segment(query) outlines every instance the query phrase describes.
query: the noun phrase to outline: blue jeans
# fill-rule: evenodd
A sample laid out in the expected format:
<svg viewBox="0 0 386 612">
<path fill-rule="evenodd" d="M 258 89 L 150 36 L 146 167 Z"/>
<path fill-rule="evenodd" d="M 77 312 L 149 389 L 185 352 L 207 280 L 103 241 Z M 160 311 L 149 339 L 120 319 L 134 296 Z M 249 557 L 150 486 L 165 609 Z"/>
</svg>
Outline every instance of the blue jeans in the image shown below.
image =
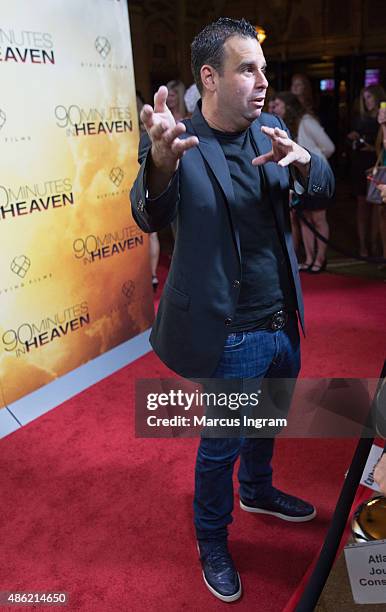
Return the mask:
<svg viewBox="0 0 386 612">
<path fill-rule="evenodd" d="M 240 465 L 238 473 L 240 496 L 246 500 L 261 500 L 269 496 L 272 489 L 272 473 L 271 462 L 274 444 L 274 438 L 216 438 L 202 437 L 198 448 L 195 475 L 194 520 L 198 539 L 222 539 L 227 537 L 227 526 L 232 522 L 233 500 L 233 484 L 232 479 L 234 464 L 240 454 Z M 222 356 L 213 377 L 227 379 L 297 378 L 300 368 L 300 343 L 296 315 L 292 314 L 283 330 L 278 331 L 260 330 L 252 332 L 239 332 L 230 334 L 227 339 Z"/>
</svg>

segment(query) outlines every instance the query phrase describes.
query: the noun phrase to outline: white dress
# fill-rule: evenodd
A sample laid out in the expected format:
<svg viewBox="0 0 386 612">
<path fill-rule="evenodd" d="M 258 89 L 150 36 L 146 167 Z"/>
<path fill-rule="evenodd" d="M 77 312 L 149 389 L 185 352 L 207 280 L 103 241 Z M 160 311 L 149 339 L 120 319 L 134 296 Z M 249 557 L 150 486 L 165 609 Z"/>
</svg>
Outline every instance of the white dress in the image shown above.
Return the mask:
<svg viewBox="0 0 386 612">
<path fill-rule="evenodd" d="M 327 159 L 335 152 L 335 146 L 317 119 L 313 116 L 307 113 L 302 118 L 299 124 L 297 140 L 298 144 L 305 148 L 311 152 L 319 155 Z"/>
<path fill-rule="evenodd" d="M 307 113 L 301 119 L 298 130 L 297 143 L 311 152 L 320 156 L 327 160 L 335 151 L 335 146 L 317 119 L 313 116 Z M 304 210 L 324 210 L 330 205 L 331 201 L 324 198 L 320 198 L 304 195 L 299 197 L 300 203 L 296 206 Z"/>
</svg>

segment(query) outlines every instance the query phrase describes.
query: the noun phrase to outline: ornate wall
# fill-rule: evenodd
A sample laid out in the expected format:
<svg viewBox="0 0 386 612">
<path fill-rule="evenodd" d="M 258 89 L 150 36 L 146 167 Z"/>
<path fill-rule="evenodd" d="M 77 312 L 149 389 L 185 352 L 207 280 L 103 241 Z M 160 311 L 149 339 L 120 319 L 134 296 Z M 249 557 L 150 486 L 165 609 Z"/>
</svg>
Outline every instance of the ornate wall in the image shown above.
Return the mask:
<svg viewBox="0 0 386 612">
<path fill-rule="evenodd" d="M 261 25 L 267 31 L 267 39 L 264 45 L 264 52 L 270 60 L 284 61 L 307 58 L 327 60 L 332 57 L 378 53 L 386 53 L 386 13 L 384 0 L 296 0 L 271 0 L 267 2 L 247 0 L 196 0 L 192 3 L 185 0 L 135 0 L 129 2 L 135 70 L 137 87 L 148 101 L 154 88 L 160 83 L 179 76 L 187 85 L 192 82 L 189 45 L 195 34 L 207 23 L 221 16 L 227 16 L 237 18 L 244 17 L 252 22 Z"/>
</svg>

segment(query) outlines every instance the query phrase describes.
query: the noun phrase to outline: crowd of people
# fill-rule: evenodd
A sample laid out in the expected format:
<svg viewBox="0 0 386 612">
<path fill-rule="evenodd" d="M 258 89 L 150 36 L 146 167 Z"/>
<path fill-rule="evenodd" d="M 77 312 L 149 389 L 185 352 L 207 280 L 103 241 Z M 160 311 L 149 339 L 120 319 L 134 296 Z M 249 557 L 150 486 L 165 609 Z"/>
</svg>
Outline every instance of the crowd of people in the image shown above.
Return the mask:
<svg viewBox="0 0 386 612">
<path fill-rule="evenodd" d="M 350 159 L 350 188 L 352 195 L 356 200 L 356 221 L 358 241 L 358 255 L 363 258 L 380 256 L 386 260 L 386 184 L 376 185 L 380 193 L 381 204 L 373 204 L 366 197 L 369 182 L 372 178 L 370 172 L 376 165 L 386 166 L 386 108 L 381 108 L 381 103 L 386 101 L 386 93 L 380 85 L 371 85 L 363 88 L 357 104 L 357 110 L 352 122 L 352 129 L 347 136 L 347 141 Z M 279 116 L 285 123 L 295 141 L 304 147 L 328 160 L 335 152 L 335 144 L 325 130 L 318 116 L 317 106 L 309 78 L 303 74 L 293 74 L 289 91 L 275 92 L 270 86 L 267 93 L 264 111 Z M 330 233 L 326 212 L 332 201 L 291 194 L 291 222 L 295 249 L 299 259 L 299 271 L 317 275 L 326 269 L 327 261 L 327 243 Z M 200 94 L 195 84 L 186 89 L 181 80 L 175 79 L 167 83 L 168 93 L 167 104 L 176 122 L 191 116 Z M 157 233 L 151 233 L 150 238 L 150 254 L 153 290 L 158 288 L 157 270 L 160 252 L 160 245 Z M 140 95 L 137 99 L 139 112 L 143 105 Z M 378 269 L 386 269 L 386 263 L 379 263 Z M 324 240 L 319 239 L 313 232 L 313 227 Z M 381 252 L 379 248 L 379 236 L 381 245 Z M 171 231 L 174 237 L 174 226 Z"/>
<path fill-rule="evenodd" d="M 376 204 L 368 200 L 367 196 L 369 180 L 373 180 L 371 174 L 376 165 L 386 166 L 386 108 L 381 108 L 382 102 L 386 102 L 386 91 L 379 85 L 370 85 L 362 89 L 358 102 L 358 111 L 354 114 L 352 129 L 347 136 L 350 161 L 350 190 L 357 203 L 356 215 L 358 240 L 358 254 L 363 258 L 380 256 L 386 260 L 386 185 L 379 184 L 380 202 Z M 310 82 L 306 75 L 297 74 L 292 77 L 291 91 L 271 94 L 266 110 L 282 117 L 299 144 L 327 159 L 331 157 L 336 149 L 334 144 L 323 128 L 317 115 Z M 311 224 L 327 241 L 329 237 L 329 229 L 326 214 L 328 202 L 314 204 L 307 196 L 295 209 L 292 215 L 295 246 L 299 244 L 297 222 L 300 213 L 300 224 L 306 261 L 299 264 L 299 270 L 317 274 L 326 268 L 326 243 L 316 238 L 310 229 Z M 386 263 L 380 263 L 378 269 L 386 269 Z M 382 252 L 378 250 L 379 236 L 381 240 Z"/>
<path fill-rule="evenodd" d="M 357 104 L 359 110 L 354 114 L 352 129 L 347 136 L 350 161 L 350 190 L 357 203 L 356 221 L 358 240 L 358 254 L 363 258 L 380 256 L 386 260 L 386 185 L 379 184 L 380 201 L 377 205 L 368 200 L 367 195 L 369 181 L 374 180 L 371 175 L 372 169 L 377 165 L 386 166 L 386 109 L 381 107 L 382 102 L 386 102 L 386 91 L 379 85 L 371 85 L 363 88 Z M 314 101 L 311 83 L 306 75 L 294 74 L 289 92 L 271 93 L 267 105 L 267 111 L 278 115 L 284 120 L 297 142 L 309 150 L 329 159 L 335 151 L 335 145 L 320 123 Z M 293 233 L 295 245 L 299 252 L 299 218 L 305 256 L 305 261 L 299 264 L 299 270 L 311 273 L 322 272 L 326 267 L 326 243 L 316 238 L 310 228 L 311 224 L 327 241 L 329 237 L 329 229 L 326 213 L 328 201 L 315 203 L 309 198 L 296 198 L 292 212 Z M 386 269 L 386 263 L 380 263 L 378 269 Z M 380 235 L 382 251 L 377 247 Z"/>
</svg>

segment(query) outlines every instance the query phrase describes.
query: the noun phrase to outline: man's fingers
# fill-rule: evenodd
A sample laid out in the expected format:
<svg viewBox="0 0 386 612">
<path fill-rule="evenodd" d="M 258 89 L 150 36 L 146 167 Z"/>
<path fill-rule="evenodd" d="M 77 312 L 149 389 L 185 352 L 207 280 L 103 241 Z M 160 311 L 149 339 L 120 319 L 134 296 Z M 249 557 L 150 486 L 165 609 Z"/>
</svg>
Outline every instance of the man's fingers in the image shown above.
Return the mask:
<svg viewBox="0 0 386 612">
<path fill-rule="evenodd" d="M 294 152 L 290 152 L 290 153 L 285 156 L 285 157 L 278 161 L 278 165 L 282 167 L 286 167 L 287 166 L 298 159 L 298 155 Z"/>
<path fill-rule="evenodd" d="M 268 136 L 273 140 L 276 140 L 281 137 L 282 138 L 288 138 L 288 135 L 286 131 L 276 127 L 277 128 L 271 128 L 267 126 L 261 126 L 261 131 Z"/>
<path fill-rule="evenodd" d="M 274 128 L 275 135 L 276 135 L 282 138 L 288 138 L 288 135 L 286 131 L 277 127 Z"/>
<path fill-rule="evenodd" d="M 274 157 L 273 151 L 269 151 L 271 152 L 264 154 L 257 157 L 252 160 L 252 165 L 256 166 L 264 164 L 270 161 L 273 161 Z"/>
<path fill-rule="evenodd" d="M 261 128 L 261 132 L 268 136 L 272 139 L 274 138 L 274 129 L 267 126 L 262 126 Z"/>
<path fill-rule="evenodd" d="M 182 123 L 177 123 L 175 127 L 171 128 L 168 129 L 163 135 L 163 139 L 168 143 L 172 143 L 175 138 L 176 138 L 186 131 L 186 126 Z"/>
<path fill-rule="evenodd" d="M 153 116 L 154 112 L 153 109 L 150 105 L 146 104 L 145 104 L 142 109 L 140 115 L 141 120 L 143 123 L 146 129 L 150 129 L 152 127 L 153 123 Z"/>
<path fill-rule="evenodd" d="M 166 112 L 167 109 L 166 102 L 168 95 L 168 90 L 166 86 L 160 86 L 154 97 L 154 111 L 157 112 Z"/>
<path fill-rule="evenodd" d="M 180 157 L 188 150 L 198 145 L 199 144 L 198 137 L 193 136 L 186 139 L 182 140 L 177 137 L 171 146 L 171 149 L 174 154 Z"/>
<path fill-rule="evenodd" d="M 291 146 L 293 144 L 291 140 L 289 139 L 287 135 L 284 137 L 279 137 L 279 136 L 275 138 L 275 143 L 277 143 L 287 147 Z"/>
<path fill-rule="evenodd" d="M 154 122 L 149 132 L 149 135 L 152 141 L 155 140 L 159 140 L 167 130 L 168 126 L 166 122 L 162 121 L 156 123 L 155 124 Z"/>
</svg>

